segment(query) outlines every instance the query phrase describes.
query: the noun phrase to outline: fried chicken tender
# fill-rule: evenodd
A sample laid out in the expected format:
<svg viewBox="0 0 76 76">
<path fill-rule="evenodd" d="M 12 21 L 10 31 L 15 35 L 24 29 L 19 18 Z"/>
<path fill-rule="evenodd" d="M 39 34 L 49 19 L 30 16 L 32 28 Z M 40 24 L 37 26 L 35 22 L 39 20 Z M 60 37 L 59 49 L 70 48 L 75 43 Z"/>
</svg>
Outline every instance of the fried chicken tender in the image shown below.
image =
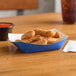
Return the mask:
<svg viewBox="0 0 76 76">
<path fill-rule="evenodd" d="M 61 40 L 60 38 L 48 38 L 47 40 L 47 44 L 50 44 L 55 43 Z"/>
<path fill-rule="evenodd" d="M 24 39 L 26 40 L 16 40 L 16 42 L 22 42 L 26 43 L 30 43 L 32 42 L 28 39 Z"/>
<path fill-rule="evenodd" d="M 46 36 L 49 37 L 54 37 L 56 33 L 57 32 L 51 31 L 47 31 Z"/>
<path fill-rule="evenodd" d="M 49 31 L 40 29 L 36 29 L 34 30 L 37 36 L 38 35 L 39 35 L 47 37 L 54 37 L 56 33 L 57 32 L 51 31 Z"/>
<path fill-rule="evenodd" d="M 44 45 L 47 45 L 47 40 L 45 39 L 41 39 L 43 40 L 39 40 L 35 42 L 32 42 L 32 44 Z"/>
<path fill-rule="evenodd" d="M 30 31 L 24 34 L 21 39 L 24 40 L 24 39 L 28 39 L 34 36 L 35 36 L 35 31 L 31 30 L 33 31 Z"/>
<path fill-rule="evenodd" d="M 59 32 L 51 31 L 50 29 L 50 31 L 39 29 L 35 29 L 31 31 L 29 31 L 22 36 L 21 40 L 16 40 L 16 42 L 21 42 L 28 43 L 41 45 L 45 45 L 55 43 L 61 40 L 61 34 Z"/>
<path fill-rule="evenodd" d="M 28 40 L 30 40 L 32 42 L 40 40 L 41 40 L 45 37 L 39 36 L 41 35 L 37 35 L 32 37 Z"/>
<path fill-rule="evenodd" d="M 16 40 L 16 42 L 21 42 L 21 40 Z"/>
<path fill-rule="evenodd" d="M 56 32 L 56 34 L 52 37 L 56 38 L 60 38 L 61 36 L 62 35 L 58 32 Z"/>
<path fill-rule="evenodd" d="M 34 29 L 34 30 L 36 34 L 37 35 L 46 36 L 46 34 L 47 30 L 38 29 Z"/>
</svg>

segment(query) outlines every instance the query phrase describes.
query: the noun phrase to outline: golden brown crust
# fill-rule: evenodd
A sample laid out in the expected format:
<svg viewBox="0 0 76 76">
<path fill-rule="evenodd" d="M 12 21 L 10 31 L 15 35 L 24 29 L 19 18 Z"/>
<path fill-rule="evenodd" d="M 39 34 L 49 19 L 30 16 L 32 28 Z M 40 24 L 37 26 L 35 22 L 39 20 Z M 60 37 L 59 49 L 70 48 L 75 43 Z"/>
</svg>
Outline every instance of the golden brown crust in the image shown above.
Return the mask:
<svg viewBox="0 0 76 76">
<path fill-rule="evenodd" d="M 37 35 L 46 36 L 46 34 L 47 30 L 38 29 L 34 29 L 34 30 L 36 34 Z"/>
<path fill-rule="evenodd" d="M 56 34 L 52 37 L 56 38 L 60 38 L 61 36 L 62 35 L 58 32 L 56 32 Z"/>
<path fill-rule="evenodd" d="M 41 40 L 45 37 L 38 35 L 35 36 L 30 38 L 29 40 L 32 42 L 40 40 Z"/>
<path fill-rule="evenodd" d="M 44 45 L 47 45 L 47 40 L 45 39 L 41 39 L 43 40 L 39 40 L 35 42 L 32 42 L 32 44 Z"/>
<path fill-rule="evenodd" d="M 47 41 L 48 44 L 56 43 L 56 42 L 60 41 L 60 38 L 48 38 Z"/>
<path fill-rule="evenodd" d="M 24 39 L 28 39 L 34 36 L 35 36 L 35 31 L 31 30 L 33 31 L 29 31 L 23 35 L 21 39 L 24 40 Z"/>
<path fill-rule="evenodd" d="M 46 36 L 49 37 L 54 37 L 56 33 L 57 32 L 51 31 L 47 31 Z"/>
<path fill-rule="evenodd" d="M 20 42 L 22 40 L 16 40 L 16 42 Z"/>
<path fill-rule="evenodd" d="M 27 43 L 31 43 L 30 40 L 26 39 L 27 40 L 16 40 L 16 42 L 22 42 Z"/>
<path fill-rule="evenodd" d="M 31 31 L 29 31 L 22 36 L 22 40 L 16 40 L 16 42 L 23 42 L 28 43 L 41 45 L 45 45 L 55 43 L 61 40 L 61 34 L 58 32 L 50 31 L 39 29 L 35 29 Z"/>
</svg>

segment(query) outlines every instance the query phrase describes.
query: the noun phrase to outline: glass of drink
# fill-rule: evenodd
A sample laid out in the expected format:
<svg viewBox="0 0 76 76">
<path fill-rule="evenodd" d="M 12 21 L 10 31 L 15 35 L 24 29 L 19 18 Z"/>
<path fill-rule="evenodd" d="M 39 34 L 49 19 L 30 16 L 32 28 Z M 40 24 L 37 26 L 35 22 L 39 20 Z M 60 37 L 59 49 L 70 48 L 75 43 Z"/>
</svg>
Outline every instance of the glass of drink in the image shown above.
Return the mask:
<svg viewBox="0 0 76 76">
<path fill-rule="evenodd" d="M 12 29 L 14 25 L 13 23 L 5 22 L 0 22 L 0 41 L 7 41 L 8 39 L 8 33 L 11 32 Z"/>
<path fill-rule="evenodd" d="M 64 23 L 68 24 L 72 24 L 75 23 L 75 12 L 76 8 L 75 10 L 76 6 L 75 8 L 76 4 L 75 3 L 76 1 L 74 0 L 61 0 L 62 6 L 62 15 Z"/>
</svg>

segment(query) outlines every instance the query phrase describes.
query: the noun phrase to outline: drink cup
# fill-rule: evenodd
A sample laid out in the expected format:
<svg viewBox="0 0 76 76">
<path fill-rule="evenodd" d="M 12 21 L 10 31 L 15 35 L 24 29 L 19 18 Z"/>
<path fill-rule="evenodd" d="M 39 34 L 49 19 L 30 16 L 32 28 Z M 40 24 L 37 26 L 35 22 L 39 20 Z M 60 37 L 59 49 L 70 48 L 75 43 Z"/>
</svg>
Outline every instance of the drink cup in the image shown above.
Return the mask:
<svg viewBox="0 0 76 76">
<path fill-rule="evenodd" d="M 10 33 L 11 32 L 14 25 L 13 23 L 5 22 L 0 22 L 0 41 L 7 41 L 8 39 L 8 33 Z"/>
<path fill-rule="evenodd" d="M 74 24 L 75 22 L 75 16 L 76 12 L 74 11 L 76 11 L 76 7 L 74 6 L 76 6 L 75 2 L 76 2 L 75 0 L 61 0 L 62 9 L 62 13 L 63 21 L 65 24 Z"/>
</svg>

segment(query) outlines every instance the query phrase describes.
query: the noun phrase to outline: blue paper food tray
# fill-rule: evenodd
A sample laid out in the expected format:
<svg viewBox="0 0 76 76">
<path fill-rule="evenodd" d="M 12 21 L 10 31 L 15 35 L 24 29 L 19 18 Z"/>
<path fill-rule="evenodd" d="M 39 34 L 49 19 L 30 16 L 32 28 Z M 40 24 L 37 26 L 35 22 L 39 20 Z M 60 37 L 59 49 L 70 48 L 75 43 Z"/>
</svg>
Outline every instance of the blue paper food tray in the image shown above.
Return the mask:
<svg viewBox="0 0 76 76">
<path fill-rule="evenodd" d="M 39 45 L 27 43 L 21 42 L 14 42 L 13 40 L 13 44 L 17 47 L 18 47 L 18 50 L 19 48 L 22 52 L 27 53 L 37 52 L 44 51 L 49 51 L 50 50 L 51 51 L 60 49 L 68 38 L 69 37 L 64 34 L 62 34 L 61 38 L 62 36 L 62 40 L 58 42 L 52 44 L 46 45 Z M 51 29 L 54 31 L 58 31 L 59 33 L 59 31 L 55 29 Z M 15 35 L 18 36 L 20 34 L 16 35 L 18 34 Z M 23 35 L 21 34 L 20 33 L 21 36 L 20 37 Z M 17 38 L 19 37 L 14 37 Z M 11 40 L 10 38 L 9 40 Z M 16 40 L 16 39 L 15 38 L 15 40 Z"/>
<path fill-rule="evenodd" d="M 65 38 L 64 40 L 62 40 L 56 43 L 48 45 L 36 45 L 22 42 L 13 42 L 22 52 L 27 53 L 38 52 L 43 51 L 56 50 L 60 49 L 66 40 Z"/>
</svg>

